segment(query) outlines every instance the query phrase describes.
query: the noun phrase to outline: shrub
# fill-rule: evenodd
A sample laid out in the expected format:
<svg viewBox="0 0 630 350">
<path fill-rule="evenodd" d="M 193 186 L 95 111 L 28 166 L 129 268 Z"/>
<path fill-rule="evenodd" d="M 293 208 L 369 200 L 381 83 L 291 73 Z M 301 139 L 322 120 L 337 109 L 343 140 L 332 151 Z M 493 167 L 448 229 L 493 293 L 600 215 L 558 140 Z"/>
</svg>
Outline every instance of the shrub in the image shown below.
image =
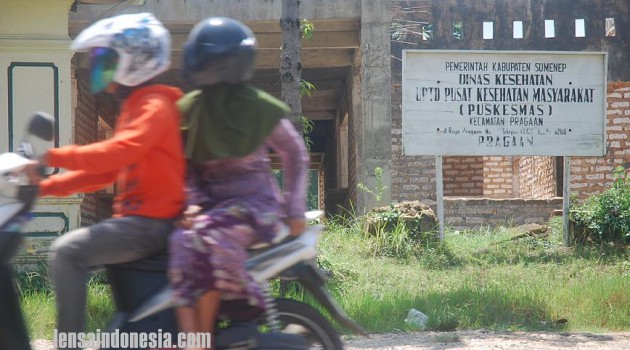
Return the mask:
<svg viewBox="0 0 630 350">
<path fill-rule="evenodd" d="M 571 211 L 571 219 L 573 223 L 579 227 L 578 231 L 579 233 L 575 238 L 577 242 L 591 241 L 596 242 L 615 242 L 630 243 L 630 180 L 623 167 L 617 167 L 613 173 L 613 177 L 614 181 L 612 187 L 601 194 L 592 196 L 587 199 L 581 204 L 574 206 Z"/>
</svg>

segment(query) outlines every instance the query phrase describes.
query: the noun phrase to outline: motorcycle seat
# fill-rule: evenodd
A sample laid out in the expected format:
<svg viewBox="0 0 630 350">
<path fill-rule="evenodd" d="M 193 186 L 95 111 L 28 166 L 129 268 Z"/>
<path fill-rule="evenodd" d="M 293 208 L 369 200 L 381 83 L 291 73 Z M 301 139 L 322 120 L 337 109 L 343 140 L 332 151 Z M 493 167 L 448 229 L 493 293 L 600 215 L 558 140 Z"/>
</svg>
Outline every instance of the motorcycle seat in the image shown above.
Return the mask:
<svg viewBox="0 0 630 350">
<path fill-rule="evenodd" d="M 125 263 L 106 265 L 106 268 L 123 269 L 127 269 L 144 271 L 155 272 L 166 272 L 168 267 L 168 256 L 167 251 L 159 254 L 148 257 L 138 260 Z"/>
</svg>

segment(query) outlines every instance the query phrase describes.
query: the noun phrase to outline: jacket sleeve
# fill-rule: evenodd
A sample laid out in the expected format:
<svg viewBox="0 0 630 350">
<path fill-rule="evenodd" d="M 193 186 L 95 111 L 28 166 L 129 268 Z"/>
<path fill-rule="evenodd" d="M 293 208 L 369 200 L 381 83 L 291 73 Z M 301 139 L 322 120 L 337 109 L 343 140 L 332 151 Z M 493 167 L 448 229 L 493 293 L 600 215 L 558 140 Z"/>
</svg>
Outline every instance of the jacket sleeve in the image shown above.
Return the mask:
<svg viewBox="0 0 630 350">
<path fill-rule="evenodd" d="M 117 128 L 112 138 L 96 143 L 81 146 L 71 145 L 49 150 L 47 155 L 49 166 L 60 167 L 71 170 L 82 170 L 92 173 L 106 173 L 123 168 L 139 159 L 160 140 L 166 131 L 166 126 L 173 124 L 166 122 L 169 118 L 173 118 L 173 113 L 177 113 L 172 102 L 158 95 L 150 95 L 135 103 L 128 112 L 130 116 L 129 121 L 126 125 Z"/>
<path fill-rule="evenodd" d="M 117 171 L 97 174 L 85 172 L 81 170 L 69 171 L 58 175 L 54 175 L 42 181 L 39 186 L 40 196 L 67 196 L 75 193 L 84 192 L 93 192 L 101 189 L 115 181 L 117 175 Z"/>
<path fill-rule="evenodd" d="M 296 131 L 291 122 L 287 119 L 282 119 L 265 142 L 280 156 L 283 165 L 284 181 L 284 194 L 286 209 L 286 213 L 289 218 L 300 217 L 304 217 L 304 213 L 306 209 L 307 173 L 309 163 L 309 159 L 304 142 L 300 134 Z"/>
</svg>

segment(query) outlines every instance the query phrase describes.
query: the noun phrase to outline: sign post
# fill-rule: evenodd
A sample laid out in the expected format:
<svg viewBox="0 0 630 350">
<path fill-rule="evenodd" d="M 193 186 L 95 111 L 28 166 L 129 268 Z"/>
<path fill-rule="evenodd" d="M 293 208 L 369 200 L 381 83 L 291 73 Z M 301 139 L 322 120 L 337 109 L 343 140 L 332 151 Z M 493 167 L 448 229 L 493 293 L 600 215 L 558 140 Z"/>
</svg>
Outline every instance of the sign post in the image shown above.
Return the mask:
<svg viewBox="0 0 630 350">
<path fill-rule="evenodd" d="M 435 156 L 436 168 L 436 194 L 437 210 L 437 214 L 439 222 L 439 237 L 440 241 L 444 241 L 444 211 L 443 176 L 443 169 L 442 156 Z"/>
<path fill-rule="evenodd" d="M 569 156 L 604 156 L 606 151 L 606 114 L 607 54 L 602 52 L 501 51 L 403 50 L 402 88 L 402 120 L 403 154 L 408 155 L 436 155 L 436 169 L 438 213 L 442 238 L 443 205 L 442 156 L 564 156 L 563 215 L 567 245 L 570 167 Z"/>
<path fill-rule="evenodd" d="M 569 230 L 570 200 L 570 169 L 571 165 L 569 156 L 562 157 L 564 162 L 563 181 L 563 245 L 568 246 L 572 243 Z"/>
</svg>

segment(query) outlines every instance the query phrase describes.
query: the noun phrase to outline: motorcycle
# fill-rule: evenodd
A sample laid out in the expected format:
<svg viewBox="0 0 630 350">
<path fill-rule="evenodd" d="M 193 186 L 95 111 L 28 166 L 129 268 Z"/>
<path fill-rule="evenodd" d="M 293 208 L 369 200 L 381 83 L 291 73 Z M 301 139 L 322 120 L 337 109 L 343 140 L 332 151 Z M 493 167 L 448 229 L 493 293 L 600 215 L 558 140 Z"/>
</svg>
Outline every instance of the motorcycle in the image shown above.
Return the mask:
<svg viewBox="0 0 630 350">
<path fill-rule="evenodd" d="M 282 280 L 296 282 L 312 295 L 314 300 L 340 325 L 357 334 L 366 335 L 365 331 L 348 317 L 324 286 L 329 276 L 317 266 L 317 240 L 323 229 L 323 225 L 311 224 L 299 237 L 282 239 L 267 246 L 252 247 L 246 265 L 248 271 L 265 292 L 267 307 L 265 311 L 251 307 L 243 300 L 222 300 L 220 311 L 220 321 L 213 342 L 216 349 L 234 350 L 247 349 L 317 349 L 335 350 L 344 349 L 339 335 L 329 320 L 313 307 L 301 301 L 273 297 L 269 289 L 269 281 L 278 278 Z M 11 261 L 17 252 L 21 241 L 20 231 L 29 218 L 29 213 L 37 197 L 37 187 L 30 185 L 20 170 L 35 155 L 31 145 L 26 138 L 17 152 L 0 154 L 0 297 L 4 310 L 0 314 L 0 349 L 13 350 L 30 350 L 29 339 L 20 307 Z M 170 339 L 175 339 L 178 332 L 168 280 L 166 273 L 168 257 L 165 253 L 133 262 L 105 266 L 116 310 L 106 332 L 144 332 L 163 335 L 171 335 Z M 52 118 L 44 113 L 36 113 L 29 123 L 28 134 L 50 141 L 53 137 L 53 127 Z M 307 212 L 306 216 L 310 223 L 321 216 L 321 212 Z M 101 344 L 101 350 L 114 348 Z"/>
<path fill-rule="evenodd" d="M 0 300 L 2 300 L 2 312 L 0 312 L 0 349 L 30 350 L 29 339 L 20 307 L 19 298 L 15 283 L 13 266 L 11 264 L 11 260 L 17 252 L 20 246 L 21 240 L 20 230 L 29 218 L 29 212 L 37 197 L 37 187 L 29 184 L 25 176 L 18 171 L 34 157 L 33 146 L 25 139 L 16 153 L 8 153 L 0 154 Z M 52 118 L 46 114 L 38 113 L 31 119 L 28 129 L 28 134 L 37 136 L 50 142 L 53 138 Z"/>
</svg>

